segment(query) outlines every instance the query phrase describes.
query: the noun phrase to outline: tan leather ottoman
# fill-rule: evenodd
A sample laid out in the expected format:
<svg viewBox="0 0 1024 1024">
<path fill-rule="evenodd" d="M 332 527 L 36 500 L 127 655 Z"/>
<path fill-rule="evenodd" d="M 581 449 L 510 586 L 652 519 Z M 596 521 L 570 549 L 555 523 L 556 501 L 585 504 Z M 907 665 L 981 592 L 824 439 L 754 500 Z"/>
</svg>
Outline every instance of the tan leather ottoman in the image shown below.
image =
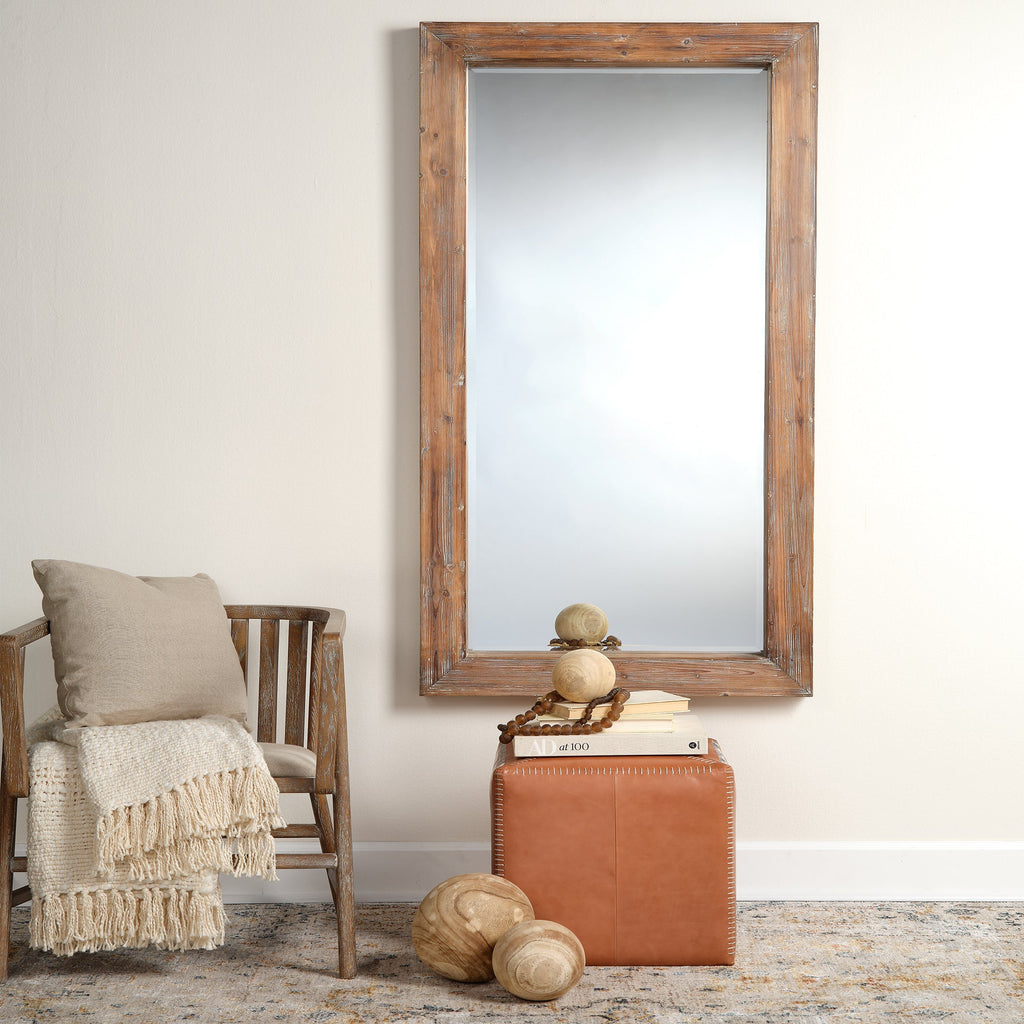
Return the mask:
<svg viewBox="0 0 1024 1024">
<path fill-rule="evenodd" d="M 492 871 L 517 884 L 530 898 L 537 917 L 562 923 L 580 937 L 590 965 L 729 965 L 735 961 L 735 830 L 733 773 L 713 739 L 705 756 L 668 756 L 516 758 L 508 745 L 500 745 L 492 776 Z"/>
</svg>

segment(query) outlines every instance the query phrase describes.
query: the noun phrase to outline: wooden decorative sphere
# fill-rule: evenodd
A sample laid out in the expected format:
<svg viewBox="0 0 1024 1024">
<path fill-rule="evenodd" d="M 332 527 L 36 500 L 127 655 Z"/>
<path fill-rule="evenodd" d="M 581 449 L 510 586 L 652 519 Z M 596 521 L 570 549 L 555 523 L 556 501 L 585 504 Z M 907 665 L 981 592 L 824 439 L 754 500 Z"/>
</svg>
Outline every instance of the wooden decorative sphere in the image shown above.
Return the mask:
<svg viewBox="0 0 1024 1024">
<path fill-rule="evenodd" d="M 567 701 L 586 702 L 605 695 L 614 688 L 616 675 L 615 667 L 609 658 L 598 651 L 586 647 L 563 654 L 556 662 L 552 671 L 552 686 Z"/>
<path fill-rule="evenodd" d="M 492 967 L 492 950 L 497 940 L 514 925 L 535 918 L 529 898 L 515 885 L 500 876 L 479 873 L 454 876 L 434 887 L 421 902 L 412 922 L 412 940 L 416 954 L 430 969 L 455 981 L 484 982 L 495 976 Z"/>
<path fill-rule="evenodd" d="M 558 998 L 574 986 L 581 978 L 585 965 L 585 952 L 579 939 L 567 928 L 555 922 L 543 920 L 523 921 L 511 928 L 498 940 L 493 953 L 493 965 L 496 978 L 509 992 L 523 999 L 541 1001 Z"/>
<path fill-rule="evenodd" d="M 601 641 L 607 634 L 609 626 L 607 617 L 603 610 L 595 605 L 586 603 L 578 603 L 567 606 L 559 612 L 555 621 L 555 632 L 559 639 L 566 641 L 578 640 L 592 643 Z"/>
</svg>

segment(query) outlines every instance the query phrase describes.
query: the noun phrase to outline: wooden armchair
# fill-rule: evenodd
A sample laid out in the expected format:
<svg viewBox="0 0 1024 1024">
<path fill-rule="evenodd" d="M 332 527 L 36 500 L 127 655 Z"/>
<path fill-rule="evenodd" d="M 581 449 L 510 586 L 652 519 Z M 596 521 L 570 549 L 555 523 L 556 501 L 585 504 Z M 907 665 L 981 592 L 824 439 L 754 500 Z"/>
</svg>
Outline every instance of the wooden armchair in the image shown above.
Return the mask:
<svg viewBox="0 0 1024 1024">
<path fill-rule="evenodd" d="M 275 838 L 317 838 L 321 853 L 276 854 L 277 868 L 326 868 L 336 911 L 340 977 L 351 978 L 356 973 L 347 738 L 342 644 L 346 620 L 344 611 L 322 608 L 225 605 L 233 642 L 247 679 L 249 622 L 259 620 L 258 710 L 256 735 L 281 793 L 309 793 L 315 823 L 291 825 L 274 832 Z M 25 648 L 49 634 L 49 620 L 40 618 L 0 636 L 0 709 L 3 731 L 2 767 L 0 771 L 0 980 L 7 977 L 12 907 L 31 900 L 29 886 L 14 887 L 14 874 L 26 870 L 26 858 L 14 856 L 18 800 L 28 796 L 28 762 L 23 701 Z M 287 624 L 287 665 L 279 669 L 279 645 L 282 623 Z M 284 689 L 284 731 L 278 733 L 278 699 Z"/>
</svg>

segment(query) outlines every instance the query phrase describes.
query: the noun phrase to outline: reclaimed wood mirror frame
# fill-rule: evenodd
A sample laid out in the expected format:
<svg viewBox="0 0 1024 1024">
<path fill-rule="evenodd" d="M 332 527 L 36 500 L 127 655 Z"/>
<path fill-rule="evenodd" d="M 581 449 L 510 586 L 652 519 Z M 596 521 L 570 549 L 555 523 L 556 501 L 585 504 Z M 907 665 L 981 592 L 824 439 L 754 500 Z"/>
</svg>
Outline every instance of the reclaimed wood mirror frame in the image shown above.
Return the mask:
<svg viewBox="0 0 1024 1024">
<path fill-rule="evenodd" d="M 466 222 L 468 70 L 481 67 L 762 67 L 769 72 L 765 442 L 765 648 L 757 653 L 611 652 L 620 684 L 681 690 L 691 696 L 792 696 L 812 694 L 813 416 L 817 25 L 812 23 L 759 24 L 423 23 L 421 29 L 420 106 L 421 578 L 421 693 L 435 695 L 535 696 L 549 688 L 551 666 L 557 655 L 538 646 L 538 651 L 470 651 L 467 642 Z"/>
</svg>

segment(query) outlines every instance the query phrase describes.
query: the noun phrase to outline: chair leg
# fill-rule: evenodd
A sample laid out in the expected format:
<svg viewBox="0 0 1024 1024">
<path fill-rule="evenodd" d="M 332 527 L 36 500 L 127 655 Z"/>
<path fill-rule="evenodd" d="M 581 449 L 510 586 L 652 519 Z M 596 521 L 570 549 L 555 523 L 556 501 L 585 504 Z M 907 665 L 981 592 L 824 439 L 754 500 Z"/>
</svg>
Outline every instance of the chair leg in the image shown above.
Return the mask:
<svg viewBox="0 0 1024 1024">
<path fill-rule="evenodd" d="M 337 856 L 337 890 L 335 900 L 338 933 L 339 955 L 339 975 L 343 978 L 355 978 L 357 971 L 355 941 L 355 918 L 351 824 L 347 785 L 334 794 L 334 840 Z"/>
<path fill-rule="evenodd" d="M 310 798 L 315 823 L 319 831 L 319 837 L 322 853 L 335 853 L 335 837 L 329 805 L 325 794 L 311 793 Z M 332 901 L 337 905 L 338 896 L 337 887 L 337 869 L 326 869 L 332 896 Z"/>
<path fill-rule="evenodd" d="M 0 780 L 0 866 L 0 936 L 0 981 L 6 980 L 8 973 L 13 885 L 13 873 L 11 869 L 11 860 L 14 854 L 14 848 L 17 808 L 17 798 L 9 794 L 5 780 Z"/>
<path fill-rule="evenodd" d="M 335 795 L 333 814 L 325 794 L 311 794 L 314 819 L 320 832 L 321 850 L 326 853 L 336 853 L 338 861 L 338 869 L 326 869 L 336 913 L 339 947 L 339 975 L 343 978 L 354 978 L 356 974 L 353 873 L 349 808 L 342 805 Z"/>
</svg>

